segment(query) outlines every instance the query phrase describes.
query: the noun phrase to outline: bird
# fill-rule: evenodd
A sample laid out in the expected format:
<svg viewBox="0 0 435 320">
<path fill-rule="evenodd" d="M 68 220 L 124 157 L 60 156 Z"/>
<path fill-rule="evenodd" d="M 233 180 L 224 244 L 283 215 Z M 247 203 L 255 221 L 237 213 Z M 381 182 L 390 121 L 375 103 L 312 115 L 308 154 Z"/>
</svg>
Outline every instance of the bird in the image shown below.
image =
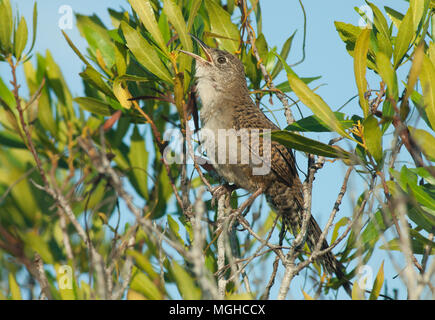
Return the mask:
<svg viewBox="0 0 435 320">
<path fill-rule="evenodd" d="M 191 35 L 203 50 L 205 58 L 192 52 L 181 50 L 179 51 L 192 57 L 196 62 L 195 68 L 196 88 L 201 104 L 200 112 L 201 128 L 201 133 L 207 132 L 201 136 L 201 142 L 217 174 L 225 180 L 227 184 L 232 184 L 251 193 L 262 190 L 270 206 L 281 216 L 284 226 L 295 235 L 301 228 L 304 210 L 303 186 L 297 172 L 295 156 L 292 150 L 277 142 L 270 140 L 270 145 L 266 147 L 266 139 L 260 138 L 254 146 L 252 135 L 244 143 L 239 131 L 262 133 L 279 129 L 262 111 L 252 100 L 249 92 L 243 63 L 238 57 L 224 50 L 210 47 L 197 37 Z M 350 282 L 345 278 L 345 268 L 337 259 L 331 251 L 320 257 L 320 262 L 328 274 L 335 274 L 348 294 L 351 294 Z M 323 232 L 312 215 L 308 224 L 306 240 L 310 250 L 314 250 Z M 262 174 L 256 174 L 259 164 L 259 158 L 269 162 L 269 170 Z M 251 152 L 250 161 L 240 162 L 243 152 Z M 229 145 L 228 140 L 218 139 L 222 136 L 226 139 L 235 139 L 239 143 Z M 329 248 L 327 241 L 323 240 L 321 249 Z M 227 160 L 238 153 L 237 162 Z M 222 158 L 222 143 L 228 148 Z M 268 150 L 269 156 L 265 156 Z"/>
</svg>

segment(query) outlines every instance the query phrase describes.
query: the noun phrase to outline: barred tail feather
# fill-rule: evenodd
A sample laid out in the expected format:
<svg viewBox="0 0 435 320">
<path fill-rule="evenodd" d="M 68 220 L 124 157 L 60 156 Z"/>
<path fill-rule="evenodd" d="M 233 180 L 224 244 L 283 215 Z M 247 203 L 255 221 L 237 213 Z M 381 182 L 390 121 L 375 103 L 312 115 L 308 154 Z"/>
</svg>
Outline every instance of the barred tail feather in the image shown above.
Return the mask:
<svg viewBox="0 0 435 320">
<path fill-rule="evenodd" d="M 344 266 L 340 263 L 331 251 L 329 251 L 318 258 L 320 262 L 326 271 L 330 274 L 335 274 L 337 278 L 341 281 L 343 287 L 349 296 L 351 296 L 351 282 L 346 278 Z M 309 221 L 306 240 L 310 250 L 314 250 L 318 243 L 322 233 L 322 231 L 313 216 L 311 216 Z M 289 214 L 284 214 L 282 217 L 285 227 L 290 230 L 293 234 L 297 234 L 301 227 L 302 222 L 300 218 L 299 220 L 300 215 Z M 326 240 L 323 240 L 322 244 L 320 249 L 323 250 L 329 247 L 329 246 Z"/>
</svg>

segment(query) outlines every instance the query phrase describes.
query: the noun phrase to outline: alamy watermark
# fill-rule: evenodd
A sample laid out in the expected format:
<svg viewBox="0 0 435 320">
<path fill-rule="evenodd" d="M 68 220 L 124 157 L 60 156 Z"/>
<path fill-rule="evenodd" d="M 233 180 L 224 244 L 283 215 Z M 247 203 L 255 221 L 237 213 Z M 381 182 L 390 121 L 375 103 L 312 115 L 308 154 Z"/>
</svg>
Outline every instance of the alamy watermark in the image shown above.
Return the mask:
<svg viewBox="0 0 435 320">
<path fill-rule="evenodd" d="M 214 165 L 233 165 L 237 164 L 244 165 L 249 165 L 252 169 L 252 175 L 266 175 L 270 173 L 271 169 L 271 130 L 257 129 L 242 129 L 238 130 L 232 129 L 225 129 L 211 130 L 204 128 L 200 130 L 200 143 L 193 152 L 201 154 L 205 150 L 208 158 L 208 162 Z M 183 151 L 183 137 L 181 131 L 177 129 L 166 130 L 163 136 L 164 140 L 170 142 L 164 151 L 163 156 L 168 164 L 185 164 L 193 164 L 192 154 L 188 153 L 187 159 L 184 158 Z M 186 144 L 191 143 L 194 141 L 186 142 Z M 189 150 L 187 145 L 185 150 Z"/>
<path fill-rule="evenodd" d="M 359 7 L 358 10 L 361 17 L 359 20 L 358 25 L 361 28 L 367 28 L 372 29 L 373 27 L 374 16 L 372 8 L 368 5 L 367 6 L 366 4 Z"/>
<path fill-rule="evenodd" d="M 74 18 L 73 14 L 73 10 L 71 6 L 69 5 L 62 5 L 61 7 L 60 5 L 58 12 L 61 16 L 58 21 L 58 27 L 63 30 L 69 29 L 69 30 L 73 29 L 73 18 Z"/>
</svg>

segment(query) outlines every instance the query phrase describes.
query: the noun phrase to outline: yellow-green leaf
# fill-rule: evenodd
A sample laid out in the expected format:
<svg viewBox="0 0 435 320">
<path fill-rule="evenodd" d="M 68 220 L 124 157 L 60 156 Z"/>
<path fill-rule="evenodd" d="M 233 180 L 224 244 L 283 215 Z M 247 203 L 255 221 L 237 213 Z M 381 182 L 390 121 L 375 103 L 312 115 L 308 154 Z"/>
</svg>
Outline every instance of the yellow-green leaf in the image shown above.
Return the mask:
<svg viewBox="0 0 435 320">
<path fill-rule="evenodd" d="M 17 283 L 13 274 L 11 273 L 9 273 L 9 287 L 11 295 L 12 300 L 22 300 L 21 292 L 19 287 Z"/>
<path fill-rule="evenodd" d="M 148 176 L 147 172 L 148 168 L 148 152 L 146 149 L 144 138 L 140 134 L 137 126 L 135 126 L 133 132 L 131 139 L 131 143 L 130 150 L 128 156 L 130 161 L 132 173 L 131 173 L 134 178 L 135 184 L 137 184 L 137 191 L 144 199 L 148 199 Z"/>
<path fill-rule="evenodd" d="M 167 82 L 172 84 L 173 80 L 169 72 L 161 60 L 155 49 L 144 39 L 139 32 L 131 27 L 123 21 L 121 23 L 121 27 L 127 42 L 127 46 L 131 51 L 138 61 L 141 64 L 151 72 L 161 79 Z"/>
<path fill-rule="evenodd" d="M 177 32 L 182 45 L 185 50 L 191 52 L 193 51 L 192 39 L 188 33 L 188 30 L 181 10 L 174 0 L 163 0 L 163 8 L 164 12 L 167 16 L 169 21 L 173 26 Z M 191 71 L 191 66 L 192 60 L 189 56 L 182 54 L 184 55 L 179 56 L 180 66 L 180 72 L 184 72 L 184 86 L 187 88 L 190 82 L 189 72 Z"/>
<path fill-rule="evenodd" d="M 286 62 L 278 55 L 277 56 L 281 62 L 284 66 L 286 70 L 289 83 L 291 88 L 298 97 L 305 105 L 311 109 L 314 114 L 319 118 L 322 119 L 327 127 L 343 136 L 352 140 L 354 139 L 345 131 L 345 129 L 337 118 L 334 113 L 324 100 L 318 95 L 311 90 L 305 82 L 298 77 L 296 75 L 290 68 Z"/>
<path fill-rule="evenodd" d="M 405 16 L 402 21 L 400 25 L 395 44 L 394 51 L 393 49 L 394 67 L 397 69 L 404 56 L 407 52 L 412 40 L 414 36 L 414 28 L 413 15 L 412 8 L 410 8 Z"/>
<path fill-rule="evenodd" d="M 403 99 L 405 102 L 409 98 L 414 90 L 414 88 L 417 82 L 418 77 L 420 74 L 424 56 L 424 42 L 422 42 L 416 49 L 414 55 L 414 57 L 410 72 L 408 77 L 407 88 L 405 96 Z"/>
<path fill-rule="evenodd" d="M 359 286 L 358 283 L 358 281 L 355 281 L 353 284 L 351 296 L 352 296 L 352 300 L 365 300 L 364 294 L 362 290 Z"/>
<path fill-rule="evenodd" d="M 312 154 L 333 158 L 343 158 L 345 159 L 350 157 L 349 153 L 338 147 L 334 147 L 320 142 L 315 140 L 310 139 L 295 133 L 287 131 L 281 130 L 283 131 L 275 131 L 271 133 L 272 139 L 290 148 Z"/>
<path fill-rule="evenodd" d="M 390 60 L 383 52 L 378 52 L 376 56 L 376 62 L 377 70 L 380 75 L 387 86 L 389 95 L 394 99 L 398 100 L 398 92 L 397 77 Z"/>
<path fill-rule="evenodd" d="M 172 272 L 176 282 L 179 291 L 181 295 L 184 300 L 197 300 L 201 298 L 201 290 L 195 285 L 195 281 L 187 271 L 177 263 L 174 260 L 172 263 Z"/>
<path fill-rule="evenodd" d="M 382 147 L 382 132 L 379 127 L 379 123 L 373 115 L 369 115 L 363 123 L 364 129 L 364 136 L 367 149 L 374 158 L 378 164 L 381 162 L 383 154 Z"/>
<path fill-rule="evenodd" d="M 303 290 L 302 291 L 303 295 L 305 300 L 314 300 L 314 298 L 309 295 Z"/>
<path fill-rule="evenodd" d="M 166 45 L 161 32 L 158 26 L 155 16 L 153 8 L 149 0 L 128 0 L 132 7 L 139 17 L 139 18 L 145 27 L 162 50 L 167 54 L 167 50 Z"/>
<path fill-rule="evenodd" d="M 189 16 L 187 25 L 187 29 L 190 33 L 190 31 L 192 27 L 198 11 L 202 3 L 202 0 L 192 0 L 194 1 L 189 1 L 193 3 L 192 4 L 189 12 Z M 232 2 L 232 1 L 233 0 L 229 1 Z"/>
<path fill-rule="evenodd" d="M 92 113 L 99 115 L 106 116 L 111 116 L 114 111 L 109 104 L 108 104 L 103 101 L 94 98 L 84 97 L 79 97 L 74 99 L 74 101 L 78 103 L 82 108 Z"/>
<path fill-rule="evenodd" d="M 384 262 L 382 262 L 372 288 L 369 298 L 369 300 L 376 300 L 378 297 L 382 288 L 384 280 Z"/>
<path fill-rule="evenodd" d="M 426 56 L 423 56 L 423 62 L 420 77 L 422 83 L 422 87 L 425 107 L 426 114 L 433 130 L 435 130 L 435 68 L 430 59 Z"/>
<path fill-rule="evenodd" d="M 133 266 L 132 273 L 133 274 L 130 285 L 131 289 L 143 295 L 147 298 L 153 300 L 160 300 L 163 298 L 163 294 L 153 281 L 144 273 L 139 270 Z"/>
<path fill-rule="evenodd" d="M 210 20 L 211 30 L 212 33 L 220 36 L 223 38 L 216 38 L 219 44 L 220 48 L 226 50 L 231 53 L 235 53 L 238 49 L 240 36 L 239 31 L 236 25 L 232 23 L 230 14 L 226 11 L 218 4 L 211 0 L 205 0 L 205 4 L 208 14 Z"/>
<path fill-rule="evenodd" d="M 334 243 L 338 236 L 338 232 L 340 228 L 348 224 L 350 220 L 348 217 L 343 217 L 336 223 L 332 234 L 331 243 Z"/>
<path fill-rule="evenodd" d="M 372 29 L 364 29 L 359 35 L 355 45 L 354 58 L 354 69 L 356 84 L 358 89 L 360 106 L 363 110 L 365 118 L 369 112 L 369 107 L 368 102 L 365 96 L 367 89 L 366 71 L 367 69 L 367 57 L 369 46 L 370 36 Z"/>
<path fill-rule="evenodd" d="M 11 38 L 13 31 L 13 17 L 11 5 L 9 0 L 3 0 L 0 4 L 0 52 L 2 52 L 6 55 L 10 53 L 11 47 L 12 47 Z"/>
<path fill-rule="evenodd" d="M 125 84 L 122 78 L 119 77 L 114 80 L 113 85 L 113 92 L 116 97 L 123 108 L 127 109 L 131 109 L 132 102 L 128 99 L 132 98 L 132 97 Z"/>
<path fill-rule="evenodd" d="M 16 31 L 14 35 L 14 53 L 16 58 L 20 60 L 23 51 L 26 45 L 28 38 L 28 30 L 26 22 L 24 18 L 25 17 L 22 17 L 19 23 Z"/>
<path fill-rule="evenodd" d="M 420 147 L 425 155 L 430 159 L 430 160 L 435 161 L 435 137 L 428 132 L 424 130 L 420 129 L 417 129 L 410 127 L 409 128 L 412 136 Z"/>
</svg>

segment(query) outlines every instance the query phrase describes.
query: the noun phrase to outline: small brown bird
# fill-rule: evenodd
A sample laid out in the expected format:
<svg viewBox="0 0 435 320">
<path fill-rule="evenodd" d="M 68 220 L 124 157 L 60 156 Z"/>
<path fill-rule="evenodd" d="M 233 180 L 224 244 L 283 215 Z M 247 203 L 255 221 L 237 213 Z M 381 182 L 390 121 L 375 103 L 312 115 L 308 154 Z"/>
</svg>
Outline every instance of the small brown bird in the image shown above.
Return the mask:
<svg viewBox="0 0 435 320">
<path fill-rule="evenodd" d="M 254 139 L 244 140 L 239 131 L 244 130 L 255 132 L 267 130 L 279 130 L 252 101 L 247 85 L 243 63 L 235 56 L 225 51 L 208 47 L 205 43 L 193 36 L 205 53 L 206 59 L 190 52 L 180 51 L 193 57 L 196 61 L 196 68 L 197 88 L 202 105 L 200 112 L 201 124 L 202 138 L 202 143 L 217 173 L 228 182 L 253 193 L 261 188 L 265 195 L 268 202 L 283 219 L 283 223 L 293 234 L 297 234 L 302 224 L 303 208 L 303 199 L 302 184 L 297 173 L 294 154 L 290 149 L 274 141 L 266 144 L 266 139 L 260 138 L 256 145 L 252 142 Z M 328 273 L 334 273 L 343 282 L 343 286 L 347 292 L 351 293 L 349 281 L 345 279 L 344 268 L 331 252 L 322 256 L 320 261 Z M 315 219 L 311 217 L 308 228 L 307 237 L 307 242 L 311 250 L 315 248 L 322 232 Z M 269 170 L 262 174 L 255 173 L 255 169 L 259 167 L 259 158 L 264 163 L 269 162 Z M 244 152 L 250 153 L 250 160 L 244 162 L 240 161 Z M 227 138 L 238 141 L 237 145 L 227 143 Z M 237 163 L 228 160 L 237 153 Z M 328 243 L 323 241 L 321 249 L 328 248 Z M 218 139 L 225 136 L 225 140 Z"/>
</svg>

